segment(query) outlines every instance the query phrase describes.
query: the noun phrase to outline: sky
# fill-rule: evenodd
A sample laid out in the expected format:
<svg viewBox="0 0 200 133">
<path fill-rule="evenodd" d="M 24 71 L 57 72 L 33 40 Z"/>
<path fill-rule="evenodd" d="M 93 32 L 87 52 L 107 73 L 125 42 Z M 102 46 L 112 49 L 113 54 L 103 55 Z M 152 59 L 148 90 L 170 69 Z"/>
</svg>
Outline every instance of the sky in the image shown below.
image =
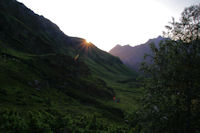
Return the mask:
<svg viewBox="0 0 200 133">
<path fill-rule="evenodd" d="M 184 8 L 195 4 L 199 4 L 200 0 L 17 0 L 20 2 L 24 3 L 25 5 L 36 13 L 45 17 L 49 19 L 54 23 L 58 25 L 63 32 L 67 35 L 77 37 L 81 37 L 94 44 L 99 48 L 105 51 L 108 51 L 116 45 L 118 44 L 122 45 L 126 45 L 128 44 L 132 46 L 138 45 L 144 43 L 149 39 L 154 38 L 162 34 L 165 29 L 165 25 L 169 25 L 168 24 L 174 16 L 177 21 L 180 17 L 180 15 Z"/>
</svg>

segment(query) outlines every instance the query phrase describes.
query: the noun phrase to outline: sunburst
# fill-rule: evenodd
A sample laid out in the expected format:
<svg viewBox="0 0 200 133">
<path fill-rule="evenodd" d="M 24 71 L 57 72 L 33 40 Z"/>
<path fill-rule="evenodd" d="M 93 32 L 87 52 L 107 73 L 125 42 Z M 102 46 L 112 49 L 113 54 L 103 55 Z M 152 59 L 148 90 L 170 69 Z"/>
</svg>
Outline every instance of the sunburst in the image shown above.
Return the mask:
<svg viewBox="0 0 200 133">
<path fill-rule="evenodd" d="M 90 50 L 91 46 L 92 48 L 92 43 L 84 39 L 81 44 L 80 46 L 80 50 L 83 51 L 88 54 Z"/>
</svg>

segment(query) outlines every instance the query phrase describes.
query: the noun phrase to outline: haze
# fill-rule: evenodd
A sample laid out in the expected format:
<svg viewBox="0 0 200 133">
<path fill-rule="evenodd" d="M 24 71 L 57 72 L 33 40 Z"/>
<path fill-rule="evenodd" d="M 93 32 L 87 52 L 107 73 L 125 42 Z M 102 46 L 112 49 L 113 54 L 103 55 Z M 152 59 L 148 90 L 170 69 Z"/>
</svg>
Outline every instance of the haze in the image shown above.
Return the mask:
<svg viewBox="0 0 200 133">
<path fill-rule="evenodd" d="M 158 37 L 156 36 L 162 35 L 162 31 L 165 30 L 164 26 L 168 24 L 172 17 L 179 18 L 180 14 L 184 8 L 194 4 L 200 3 L 200 0 L 17 0 L 23 3 L 28 7 L 38 14 L 42 15 L 58 25 L 60 28 L 66 35 L 79 37 L 84 38 L 88 41 L 94 43 L 98 47 L 103 50 L 108 51 L 112 48 L 117 44 L 125 45 L 129 44 L 133 46 L 146 42 L 148 39 Z"/>
</svg>

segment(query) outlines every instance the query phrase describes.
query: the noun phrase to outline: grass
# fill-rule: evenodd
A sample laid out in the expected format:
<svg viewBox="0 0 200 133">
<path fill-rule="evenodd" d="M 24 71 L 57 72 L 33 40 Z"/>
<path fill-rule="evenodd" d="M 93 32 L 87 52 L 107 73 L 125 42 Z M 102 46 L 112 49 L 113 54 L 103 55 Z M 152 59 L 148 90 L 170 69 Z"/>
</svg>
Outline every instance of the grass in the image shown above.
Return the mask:
<svg viewBox="0 0 200 133">
<path fill-rule="evenodd" d="M 28 122 L 30 119 L 29 112 L 33 113 L 38 120 L 35 121 L 37 128 L 42 128 L 38 124 L 39 119 L 51 119 L 47 117 L 51 116 L 58 120 L 58 114 L 68 118 L 72 125 L 78 130 L 86 132 L 85 128 L 89 126 L 94 116 L 96 120 L 98 129 L 94 129 L 101 131 L 101 127 L 106 133 L 109 129 L 111 133 L 118 130 L 128 130 L 128 126 L 124 121 L 124 114 L 129 113 L 138 107 L 138 100 L 141 93 L 141 89 L 135 87 L 134 82 L 122 83 L 119 81 L 125 81 L 131 78 L 129 74 L 127 75 L 122 72 L 118 72 L 117 68 L 111 72 L 105 66 L 99 65 L 92 61 L 88 63 L 86 58 L 86 65 L 81 60 L 76 62 L 70 57 L 66 55 L 60 54 L 34 55 L 20 53 L 16 51 L 7 49 L 9 50 L 5 51 L 1 51 L 0 62 L 1 73 L 0 74 L 0 105 L 1 113 L 5 114 L 5 109 L 9 115 L 11 111 L 14 115 L 12 119 Z M 43 121 L 42 125 L 47 124 L 44 130 L 48 129 L 55 132 L 50 123 L 46 123 Z M 117 99 L 121 99 L 119 103 L 112 100 L 113 91 Z M 87 119 L 84 126 L 80 124 L 80 119 Z M 10 119 L 8 116 L 1 121 L 7 121 Z M 28 130 L 32 128 L 30 124 L 26 125 Z M 61 123 L 64 124 L 62 128 L 70 126 L 65 123 Z M 97 70 L 103 72 L 98 74 Z M 3 56 L 5 52 L 8 56 Z M 53 111 L 55 113 L 49 113 L 49 111 Z M 92 131 L 89 127 L 87 131 Z M 6 128 L 1 128 L 2 130 L 6 130 Z M 107 88 L 112 88 L 112 91 Z M 17 60 L 13 59 L 15 56 Z M 69 131 L 73 129 L 66 129 Z M 47 112 L 48 116 L 45 116 Z M 39 114 L 42 118 L 39 118 Z M 43 112 L 40 114 L 37 113 Z"/>
<path fill-rule="evenodd" d="M 116 133 L 121 132 L 127 132 L 132 129 L 125 123 L 125 115 L 140 106 L 138 101 L 143 91 L 137 84 L 137 74 L 129 69 L 117 58 L 99 49 L 92 44 L 88 51 L 79 48 L 82 46 L 82 39 L 69 37 L 65 35 L 49 21 L 37 15 L 33 14 L 25 8 L 11 0 L 5 0 L 0 2 L 0 6 L 4 5 L 0 13 L 2 17 L 0 35 L 3 35 L 0 41 L 0 116 L 0 131 L 3 132 L 54 132 L 97 132 L 101 133 L 106 132 Z M 81 54 L 78 60 L 73 60 L 77 54 Z M 119 102 L 113 101 L 113 96 L 115 96 Z M 32 23 L 30 25 L 30 19 Z"/>
</svg>

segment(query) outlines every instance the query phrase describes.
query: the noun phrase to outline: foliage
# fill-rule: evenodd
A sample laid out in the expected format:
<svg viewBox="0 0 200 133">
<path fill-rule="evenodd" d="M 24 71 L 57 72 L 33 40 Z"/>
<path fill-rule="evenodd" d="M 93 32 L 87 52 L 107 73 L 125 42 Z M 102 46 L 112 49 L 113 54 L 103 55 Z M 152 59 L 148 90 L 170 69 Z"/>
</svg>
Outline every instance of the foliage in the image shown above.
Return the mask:
<svg viewBox="0 0 200 133">
<path fill-rule="evenodd" d="M 200 125 L 200 117 L 199 113 L 200 105 L 200 89 L 199 91 L 200 83 L 200 68 L 200 47 L 199 32 L 200 20 L 199 22 L 200 14 L 199 15 L 200 5 L 187 7 L 182 14 L 181 21 L 177 22 L 173 21 L 171 26 L 167 26 L 168 31 L 165 35 L 171 39 L 160 43 L 158 48 L 154 44 L 150 45 L 153 52 L 152 59 L 153 64 L 143 64 L 143 69 L 146 75 L 144 86 L 147 92 L 143 100 L 143 106 L 141 110 L 135 112 L 132 122 L 136 124 L 138 128 L 138 132 L 155 133 L 192 133 L 190 132 L 196 133 L 200 132 L 199 123 Z"/>
<path fill-rule="evenodd" d="M 15 111 L 10 109 L 4 109 L 0 111 L 1 116 L 0 119 L 0 129 L 2 133 L 13 133 L 11 132 L 20 133 L 24 133 L 28 132 L 33 133 L 37 132 L 42 133 L 59 133 L 63 132 L 84 133 L 100 132 L 119 133 L 124 132 L 128 130 L 126 126 L 120 126 L 119 124 L 111 123 L 110 122 L 100 118 L 98 116 L 86 114 L 82 115 L 75 116 L 71 116 L 71 114 L 65 115 L 55 110 L 46 110 L 33 111 L 23 112 L 23 113 L 16 110 Z"/>
<path fill-rule="evenodd" d="M 195 5 L 190 7 L 189 7 L 184 10 L 181 15 L 180 22 L 176 22 L 174 18 L 171 20 L 173 21 L 169 23 L 171 24 L 170 26 L 166 26 L 167 30 L 167 32 L 164 32 L 164 36 L 165 36 L 173 40 L 180 40 L 188 43 L 194 40 L 198 40 L 200 36 L 200 5 Z"/>
</svg>

